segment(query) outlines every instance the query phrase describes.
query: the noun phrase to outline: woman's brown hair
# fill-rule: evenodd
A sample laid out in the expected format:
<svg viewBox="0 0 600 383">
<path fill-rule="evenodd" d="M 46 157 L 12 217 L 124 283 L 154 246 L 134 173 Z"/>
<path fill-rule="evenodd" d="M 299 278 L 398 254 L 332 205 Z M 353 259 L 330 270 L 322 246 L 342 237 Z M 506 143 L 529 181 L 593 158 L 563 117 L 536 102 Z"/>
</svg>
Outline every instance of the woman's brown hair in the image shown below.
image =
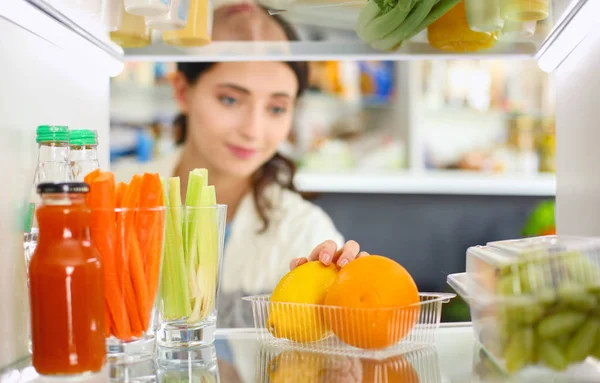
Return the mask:
<svg viewBox="0 0 600 383">
<path fill-rule="evenodd" d="M 273 206 L 266 194 L 266 188 L 272 184 L 277 184 L 281 187 L 295 192 L 296 190 L 293 184 L 293 180 L 296 170 L 294 162 L 277 152 L 273 156 L 256 171 L 252 179 L 252 190 L 254 203 L 263 225 L 261 232 L 263 232 L 270 226 L 269 213 Z M 185 77 L 189 84 L 195 84 L 202 74 L 203 74 L 219 63 L 204 62 L 200 63 L 183 62 L 177 64 L 177 69 Z M 298 88 L 297 97 L 301 96 L 308 86 L 308 64 L 304 62 L 285 62 L 292 70 L 296 76 L 298 81 Z M 185 140 L 187 135 L 187 116 L 183 114 L 179 114 L 174 123 L 175 127 L 179 129 L 178 144 L 182 144 Z"/>
</svg>

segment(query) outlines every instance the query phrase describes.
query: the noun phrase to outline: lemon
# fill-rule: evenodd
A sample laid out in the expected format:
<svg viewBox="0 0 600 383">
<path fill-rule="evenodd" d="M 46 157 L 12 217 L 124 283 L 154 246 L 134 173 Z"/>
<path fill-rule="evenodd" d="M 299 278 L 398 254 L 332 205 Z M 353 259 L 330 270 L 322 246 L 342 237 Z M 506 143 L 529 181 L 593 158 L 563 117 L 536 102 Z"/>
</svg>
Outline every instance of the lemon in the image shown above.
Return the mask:
<svg viewBox="0 0 600 383">
<path fill-rule="evenodd" d="M 325 369 L 324 358 L 315 353 L 287 350 L 271 360 L 268 366 L 268 370 L 269 378 L 271 383 L 294 383 L 317 382 L 322 380 L 321 378 Z"/>
<path fill-rule="evenodd" d="M 331 333 L 324 317 L 324 310 L 320 307 L 310 305 L 322 305 L 328 290 L 337 277 L 337 270 L 334 265 L 326 266 L 317 260 L 302 265 L 289 272 L 279 281 L 270 298 L 270 311 L 267 326 L 268 330 L 276 337 L 303 343 L 313 342 L 323 339 Z"/>
</svg>

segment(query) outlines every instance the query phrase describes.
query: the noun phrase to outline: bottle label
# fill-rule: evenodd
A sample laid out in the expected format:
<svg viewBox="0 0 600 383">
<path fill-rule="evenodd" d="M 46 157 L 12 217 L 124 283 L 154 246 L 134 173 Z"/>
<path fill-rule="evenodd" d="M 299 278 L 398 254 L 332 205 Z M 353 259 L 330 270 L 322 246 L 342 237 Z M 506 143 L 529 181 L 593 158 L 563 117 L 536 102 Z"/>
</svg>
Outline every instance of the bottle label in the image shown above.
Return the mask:
<svg viewBox="0 0 600 383">
<path fill-rule="evenodd" d="M 178 18 L 184 22 L 185 23 L 186 23 L 188 19 L 189 7 L 189 0 L 180 0 L 178 10 Z"/>
</svg>

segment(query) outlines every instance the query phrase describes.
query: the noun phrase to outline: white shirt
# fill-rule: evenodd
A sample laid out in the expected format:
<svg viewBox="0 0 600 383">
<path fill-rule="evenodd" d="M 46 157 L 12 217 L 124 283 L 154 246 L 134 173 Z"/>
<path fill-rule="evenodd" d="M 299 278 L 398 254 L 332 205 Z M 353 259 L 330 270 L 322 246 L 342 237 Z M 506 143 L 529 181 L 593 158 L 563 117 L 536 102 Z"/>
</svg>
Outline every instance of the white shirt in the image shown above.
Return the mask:
<svg viewBox="0 0 600 383">
<path fill-rule="evenodd" d="M 267 294 L 271 292 L 279 280 L 289 269 L 290 261 L 295 258 L 308 256 L 315 246 L 326 240 L 333 240 L 341 247 L 344 241 L 342 235 L 338 232 L 329 216 L 319 207 L 305 200 L 296 193 L 274 185 L 266 190 L 273 204 L 268 229 L 261 234 L 262 223 L 255 206 L 250 192 L 242 200 L 230 225 L 230 232 L 224 255 L 218 307 L 218 327 L 254 327 L 253 316 L 249 303 L 242 301 L 241 297 L 246 295 Z M 123 164 L 114 169 L 117 181 L 128 182 L 133 174 L 147 172 L 157 173 L 164 178 L 172 177 L 181 155 L 179 150 L 160 159 L 146 164 Z"/>
</svg>

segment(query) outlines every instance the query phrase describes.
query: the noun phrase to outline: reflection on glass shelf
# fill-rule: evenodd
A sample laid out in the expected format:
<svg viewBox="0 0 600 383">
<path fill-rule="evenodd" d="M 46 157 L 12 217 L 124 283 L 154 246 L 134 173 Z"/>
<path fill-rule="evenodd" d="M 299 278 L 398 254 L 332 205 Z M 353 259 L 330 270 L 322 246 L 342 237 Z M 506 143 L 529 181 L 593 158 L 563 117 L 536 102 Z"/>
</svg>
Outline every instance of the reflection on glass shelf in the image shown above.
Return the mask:
<svg viewBox="0 0 600 383">
<path fill-rule="evenodd" d="M 463 171 L 429 171 L 425 172 L 401 171 L 375 172 L 371 171 L 323 172 L 314 172 L 300 171 L 296 176 L 295 181 L 296 187 L 303 192 L 353 193 L 412 194 L 424 194 L 485 195 L 543 196 L 554 196 L 556 192 L 556 177 L 552 174 L 523 175 L 517 174 L 491 174 Z"/>
</svg>

